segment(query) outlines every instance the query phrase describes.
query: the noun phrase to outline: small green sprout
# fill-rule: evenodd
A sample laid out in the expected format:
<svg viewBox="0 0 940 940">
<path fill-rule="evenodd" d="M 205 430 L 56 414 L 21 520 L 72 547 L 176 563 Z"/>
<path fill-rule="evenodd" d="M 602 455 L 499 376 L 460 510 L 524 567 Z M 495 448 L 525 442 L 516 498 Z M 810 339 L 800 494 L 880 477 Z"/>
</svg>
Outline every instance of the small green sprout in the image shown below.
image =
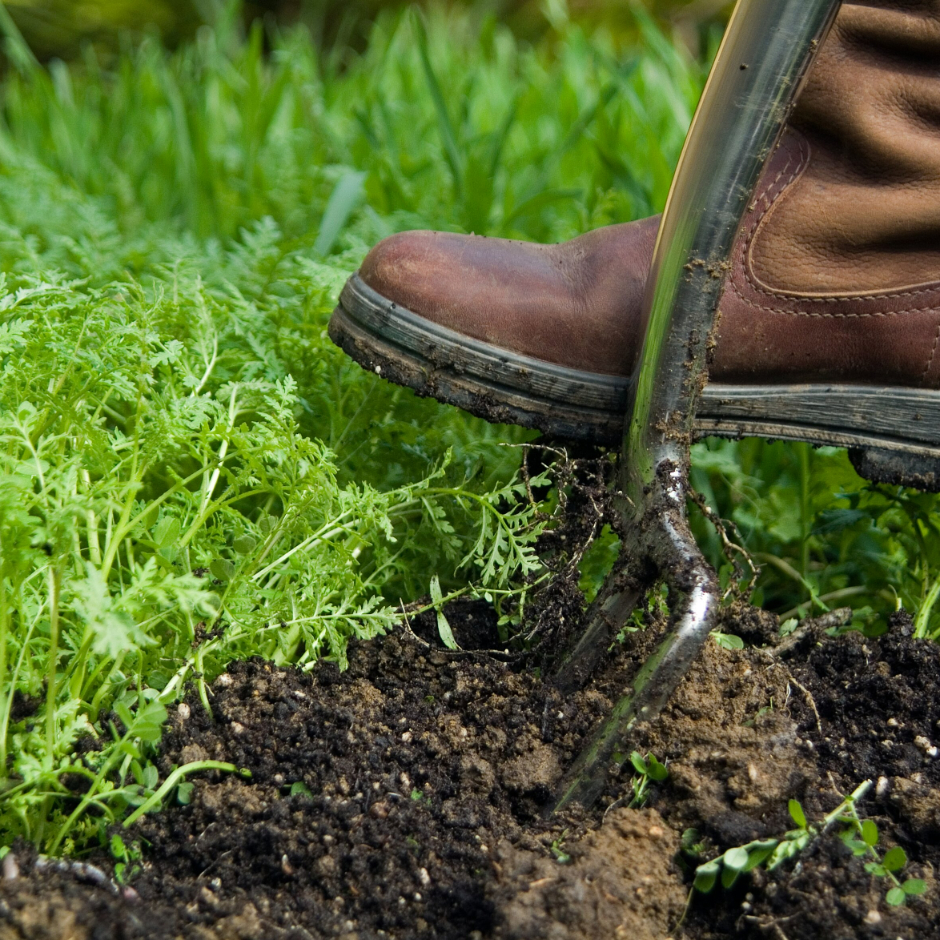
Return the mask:
<svg viewBox="0 0 940 940">
<path fill-rule="evenodd" d="M 114 869 L 114 877 L 118 884 L 125 886 L 143 869 L 140 863 L 142 856 L 139 842 L 133 841 L 128 846 L 117 832 L 111 836 L 109 846 L 111 855 L 116 861 Z"/>
<path fill-rule="evenodd" d="M 651 782 L 663 782 L 668 778 L 669 774 L 668 768 L 650 751 L 645 759 L 635 750 L 630 757 L 630 761 L 637 774 L 632 781 L 633 796 L 629 804 L 630 808 L 638 808 L 644 805 L 648 797 L 648 790 Z"/>
<path fill-rule="evenodd" d="M 783 637 L 787 636 L 796 630 L 799 624 L 798 618 L 792 617 L 787 619 L 780 624 L 779 631 L 780 636 Z"/>
<path fill-rule="evenodd" d="M 551 843 L 550 850 L 559 864 L 566 864 L 570 862 L 571 858 L 570 854 L 566 853 L 563 848 L 568 832 L 567 828 L 561 832 L 561 834 Z"/>
<path fill-rule="evenodd" d="M 681 851 L 688 857 L 693 859 L 701 856 L 705 848 L 705 844 L 701 837 L 701 833 L 695 828 L 686 828 L 681 835 Z"/>
<path fill-rule="evenodd" d="M 432 600 L 432 606 L 436 613 L 439 636 L 446 647 L 451 650 L 458 650 L 459 647 L 454 637 L 451 627 L 443 609 L 444 600 L 438 576 L 434 575 L 430 582 L 430 592 Z"/>
<path fill-rule="evenodd" d="M 809 825 L 801 804 L 796 800 L 790 800 L 788 807 L 791 818 L 796 825 L 795 829 L 790 830 L 779 839 L 755 840 L 745 845 L 728 849 L 724 854 L 697 867 L 693 887 L 701 893 L 710 893 L 720 876 L 722 887 L 729 890 L 740 876 L 763 864 L 769 870 L 773 870 L 785 861 L 804 851 L 817 835 L 837 819 L 848 801 L 844 801 L 819 832 Z"/>
<path fill-rule="evenodd" d="M 891 906 L 901 906 L 905 904 L 908 897 L 922 895 L 926 890 L 926 883 L 920 878 L 907 878 L 902 882 L 897 876 L 908 864 L 906 852 L 899 846 L 892 847 L 881 857 L 877 850 L 880 835 L 877 825 L 871 820 L 860 820 L 853 805 L 840 821 L 847 824 L 847 828 L 841 833 L 842 840 L 856 857 L 869 857 L 869 861 L 865 863 L 865 871 L 877 877 L 884 878 L 892 884 L 887 893 L 885 900 Z"/>
<path fill-rule="evenodd" d="M 923 894 L 927 888 L 923 879 L 909 878 L 903 882 L 895 875 L 907 865 L 907 855 L 901 847 L 890 848 L 882 858 L 876 848 L 879 838 L 878 826 L 871 820 L 861 820 L 856 805 L 871 787 L 871 781 L 865 781 L 834 810 L 825 816 L 819 825 L 810 825 L 800 802 L 791 799 L 787 808 L 796 827 L 778 839 L 756 840 L 745 845 L 731 848 L 721 855 L 697 867 L 693 887 L 701 893 L 710 893 L 720 877 L 722 886 L 727 889 L 732 887 L 740 876 L 762 865 L 771 872 L 784 862 L 800 854 L 816 839 L 837 822 L 846 826 L 840 835 L 847 847 L 858 857 L 870 856 L 864 870 L 893 883 L 885 898 L 890 906 L 902 906 L 909 897 Z"/>
<path fill-rule="evenodd" d="M 727 650 L 739 650 L 744 648 L 744 642 L 739 636 L 732 634 L 727 634 L 716 630 L 711 633 L 712 637 L 721 648 Z"/>
</svg>

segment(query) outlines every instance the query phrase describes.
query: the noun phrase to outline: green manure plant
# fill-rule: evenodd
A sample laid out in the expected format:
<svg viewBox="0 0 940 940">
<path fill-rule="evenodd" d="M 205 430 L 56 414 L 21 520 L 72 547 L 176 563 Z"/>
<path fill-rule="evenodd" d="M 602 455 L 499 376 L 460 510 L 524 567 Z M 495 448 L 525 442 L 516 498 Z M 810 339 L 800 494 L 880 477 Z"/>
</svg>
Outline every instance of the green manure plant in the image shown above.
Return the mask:
<svg viewBox="0 0 940 940">
<path fill-rule="evenodd" d="M 53 855 L 133 844 L 113 832 L 170 799 L 191 799 L 191 773 L 240 770 L 221 761 L 195 762 L 161 775 L 153 760 L 170 704 L 191 684 L 211 711 L 208 683 L 233 659 L 257 656 L 310 669 L 324 655 L 343 665 L 347 640 L 376 636 L 402 620 L 404 603 L 428 594 L 444 625 L 443 604 L 461 594 L 489 597 L 507 624 L 521 619 L 526 595 L 548 577 L 534 546 L 558 501 L 531 498 L 548 489 L 548 476 L 518 476 L 524 431 L 487 425 L 383 382 L 348 361 L 327 339 L 325 326 L 340 286 L 375 240 L 400 228 L 435 227 L 551 240 L 648 212 L 661 203 L 705 72 L 673 50 L 642 17 L 650 42 L 624 51 L 602 33 L 590 38 L 574 27 L 544 46 L 526 46 L 489 18 L 402 15 L 379 18 L 363 56 L 342 59 L 317 49 L 303 30 L 242 33 L 238 5 L 230 2 L 193 42 L 170 53 L 148 38 L 107 59 L 89 49 L 74 63 L 40 66 L 7 17 L 2 18 L 8 62 L 0 96 L 0 839 L 23 837 Z M 135 858 L 116 850 L 127 876 Z"/>
<path fill-rule="evenodd" d="M 752 566 L 760 570 L 752 596 L 753 603 L 779 613 L 784 633 L 795 628 L 799 620 L 845 606 L 854 607 L 854 619 L 847 627 L 875 635 L 886 631 L 888 618 L 900 609 L 910 614 L 914 637 L 937 639 L 940 634 L 940 514 L 936 495 L 897 487 L 871 484 L 857 476 L 844 449 L 748 440 L 738 442 L 710 440 L 693 446 L 692 482 L 713 515 L 725 520 L 726 535 L 737 548 L 729 552 L 711 521 L 693 511 L 693 524 L 697 536 L 718 569 L 729 594 L 752 578 Z"/>
<path fill-rule="evenodd" d="M 124 41 L 115 55 L 86 50 L 72 63 L 39 64 L 8 17 L 0 16 L 7 60 L 0 101 L 0 843 L 23 837 L 45 852 L 73 855 L 109 843 L 116 825 L 192 793 L 190 776 L 205 770 L 236 773 L 233 764 L 197 762 L 160 774 L 153 760 L 169 707 L 190 684 L 211 710 L 209 684 L 231 661 L 256 656 L 309 669 L 323 656 L 342 664 L 350 637 L 373 637 L 398 624 L 418 600 L 436 613 L 443 641 L 454 642 L 443 607 L 458 595 L 483 596 L 495 603 L 507 632 L 523 620 L 527 598 L 551 575 L 534 548 L 562 505 L 546 472 L 525 480 L 519 474 L 525 430 L 492 426 L 391 385 L 348 361 L 328 340 L 325 326 L 343 283 L 378 239 L 409 227 L 464 231 L 549 242 L 659 211 L 708 67 L 675 49 L 638 9 L 630 42 L 559 20 L 543 42 L 527 43 L 475 10 L 379 15 L 363 52 L 319 49 L 303 29 L 243 28 L 240 6 L 213 3 L 217 19 L 172 53 L 151 37 Z M 926 637 L 939 630 L 934 498 L 863 485 L 842 456 L 750 442 L 698 445 L 693 480 L 716 515 L 733 522 L 746 550 L 763 568 L 754 599 L 791 618 L 849 601 L 865 623 L 902 602 Z M 616 557 L 616 537 L 607 529 L 584 563 L 585 583 L 593 594 Z M 695 517 L 700 539 L 730 585 L 736 576 L 708 519 Z M 118 851 L 129 875 L 136 860 Z"/>
<path fill-rule="evenodd" d="M 342 664 L 348 636 L 372 637 L 402 619 L 400 611 L 383 597 L 398 565 L 415 566 L 421 546 L 398 547 L 418 530 L 480 590 L 514 595 L 513 579 L 537 571 L 535 505 L 518 497 L 524 489 L 517 481 L 481 494 L 449 475 L 447 453 L 426 477 L 381 492 L 368 484 L 341 483 L 329 448 L 297 430 L 298 391 L 293 378 L 267 375 L 246 335 L 251 325 L 232 308 L 223 312 L 195 280 L 188 287 L 177 278 L 175 297 L 161 291 L 148 295 L 126 284 L 123 299 L 67 282 L 45 282 L 0 293 L 0 304 L 10 315 L 0 335 L 5 368 L 0 405 L 0 661 L 5 692 L 0 705 L 1 756 L 9 771 L 4 824 L 56 849 L 63 835 L 44 809 L 70 793 L 64 778 L 85 777 L 97 791 L 82 801 L 106 811 L 133 804 L 123 785 L 108 790 L 100 768 L 144 778 L 156 770 L 141 763 L 157 740 L 165 709 L 187 680 L 195 681 L 207 710 L 212 708 L 204 684 L 233 658 L 256 655 L 306 666 L 327 654 Z M 88 759 L 74 760 L 76 741 L 91 738 L 101 747 Z M 40 703 L 34 720 L 16 721 L 22 698 Z M 157 779 L 145 779 L 145 790 L 157 790 Z"/>
<path fill-rule="evenodd" d="M 795 827 L 781 837 L 753 841 L 745 845 L 729 848 L 721 855 L 696 867 L 692 891 L 707 894 L 713 890 L 718 882 L 726 889 L 732 888 L 741 876 L 761 867 L 770 872 L 799 856 L 834 826 L 840 826 L 838 836 L 855 857 L 868 859 L 864 864 L 865 872 L 884 880 L 887 887 L 885 901 L 890 906 L 903 906 L 908 898 L 925 894 L 927 884 L 922 878 L 908 877 L 902 882 L 898 876 L 908 864 L 907 854 L 900 846 L 891 847 L 882 855 L 878 848 L 880 833 L 874 820 L 860 818 L 857 805 L 872 787 L 872 781 L 864 781 L 817 824 L 809 823 L 802 805 L 795 798 L 789 801 L 788 810 Z M 698 834 L 688 830 L 684 839 L 689 848 Z"/>
</svg>

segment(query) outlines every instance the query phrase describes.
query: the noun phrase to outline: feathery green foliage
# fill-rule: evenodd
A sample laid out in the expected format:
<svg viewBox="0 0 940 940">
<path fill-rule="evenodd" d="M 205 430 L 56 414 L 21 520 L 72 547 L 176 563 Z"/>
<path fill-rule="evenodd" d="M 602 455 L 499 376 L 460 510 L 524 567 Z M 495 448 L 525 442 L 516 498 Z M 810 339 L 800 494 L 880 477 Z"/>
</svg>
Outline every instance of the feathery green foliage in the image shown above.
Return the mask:
<svg viewBox="0 0 940 940">
<path fill-rule="evenodd" d="M 8 27 L 6 47 L 12 67 L 0 90 L 0 581 L 0 839 L 22 834 L 44 849 L 74 853 L 132 811 L 187 797 L 186 766 L 162 781 L 151 759 L 169 703 L 190 680 L 201 689 L 233 658 L 258 655 L 307 667 L 324 654 L 342 662 L 348 637 L 375 635 L 398 620 L 400 603 L 430 593 L 435 610 L 458 591 L 488 594 L 512 617 L 535 579 L 546 577 L 532 549 L 542 521 L 516 474 L 524 431 L 485 424 L 389 385 L 351 363 L 329 343 L 324 329 L 340 286 L 375 240 L 399 229 L 429 227 L 551 241 L 660 210 L 706 69 L 688 61 L 638 12 L 639 45 L 623 50 L 609 36 L 562 24 L 549 43 L 528 47 L 489 18 L 380 16 L 363 56 L 320 54 L 303 31 L 241 35 L 237 4 L 220 5 L 219 23 L 173 54 L 147 39 L 105 66 L 90 50 L 79 63 L 41 67 Z M 926 636 L 939 630 L 934 498 L 863 486 L 840 454 L 745 441 L 697 446 L 694 482 L 765 565 L 756 597 L 777 611 L 803 614 L 843 599 L 884 612 L 900 597 Z M 706 523 L 698 534 L 728 583 L 735 575 Z M 613 556 L 609 534 L 585 562 L 596 582 Z"/>
<path fill-rule="evenodd" d="M 435 608 L 461 590 L 488 594 L 509 614 L 542 571 L 532 546 L 543 523 L 515 474 L 523 432 L 484 424 L 388 385 L 348 362 L 327 340 L 324 327 L 340 286 L 372 243 L 393 230 L 422 225 L 556 240 L 604 223 L 650 212 L 662 201 L 702 78 L 642 19 L 650 44 L 626 57 L 572 29 L 558 49 L 524 47 L 493 21 L 382 18 L 362 59 L 341 71 L 298 30 L 276 37 L 269 55 L 259 27 L 243 37 L 234 3 L 215 28 L 172 55 L 147 40 L 106 68 L 89 51 L 80 63 L 41 68 L 7 23 L 11 70 L 0 89 L 0 759 L 7 778 L 0 799 L 1 838 L 23 835 L 47 851 L 75 852 L 137 806 L 148 810 L 182 786 L 187 767 L 162 782 L 151 757 L 169 703 L 190 680 L 200 689 L 233 658 L 258 655 L 307 667 L 324 654 L 342 663 L 347 638 L 374 636 L 400 619 L 400 603 L 431 591 Z M 77 807 L 70 788 L 84 778 Z"/>
</svg>

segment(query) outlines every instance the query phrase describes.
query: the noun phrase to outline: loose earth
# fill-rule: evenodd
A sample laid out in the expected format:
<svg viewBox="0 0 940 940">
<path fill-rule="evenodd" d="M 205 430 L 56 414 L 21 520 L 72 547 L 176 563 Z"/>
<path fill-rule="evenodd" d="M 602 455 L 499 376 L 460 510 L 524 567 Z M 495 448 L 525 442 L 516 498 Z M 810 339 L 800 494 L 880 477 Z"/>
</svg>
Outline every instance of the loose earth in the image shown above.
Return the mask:
<svg viewBox="0 0 940 940">
<path fill-rule="evenodd" d="M 308 673 L 259 661 L 235 664 L 211 686 L 211 717 L 193 694 L 173 710 L 161 757 L 163 773 L 194 759 L 226 760 L 251 771 L 251 779 L 209 773 L 195 779 L 189 801 L 144 818 L 121 837 L 142 847 L 142 868 L 124 886 L 114 881 L 114 861 L 105 850 L 75 863 L 48 863 L 20 844 L 4 861 L 0 895 L 0 938 L 115 940 L 119 938 L 335 938 L 472 938 L 631 939 L 775 938 L 779 940 L 940 939 L 940 757 L 940 645 L 911 639 L 910 621 L 902 613 L 879 639 L 807 629 L 799 642 L 726 650 L 711 641 L 661 718 L 639 730 L 635 746 L 667 763 L 669 778 L 651 787 L 645 807 L 631 807 L 633 768 L 611 769 L 602 803 L 595 811 L 543 817 L 559 778 L 648 652 L 660 624 L 627 637 L 587 689 L 566 699 L 498 647 L 494 614 L 476 601 L 451 607 L 448 617 L 463 652 L 443 650 L 428 617 L 386 638 L 351 645 L 347 672 L 325 663 Z M 731 847 L 781 835 L 793 826 L 787 801 L 798 799 L 811 823 L 818 822 L 864 779 L 873 781 L 859 813 L 878 824 L 880 854 L 899 844 L 910 859 L 900 878 L 924 878 L 927 892 L 895 907 L 885 901 L 890 884 L 849 851 L 834 828 L 772 874 L 758 869 L 707 895 L 690 892 L 695 866 Z M 759 643 L 776 640 L 773 617 L 743 607 L 728 614 L 723 629 Z"/>
</svg>

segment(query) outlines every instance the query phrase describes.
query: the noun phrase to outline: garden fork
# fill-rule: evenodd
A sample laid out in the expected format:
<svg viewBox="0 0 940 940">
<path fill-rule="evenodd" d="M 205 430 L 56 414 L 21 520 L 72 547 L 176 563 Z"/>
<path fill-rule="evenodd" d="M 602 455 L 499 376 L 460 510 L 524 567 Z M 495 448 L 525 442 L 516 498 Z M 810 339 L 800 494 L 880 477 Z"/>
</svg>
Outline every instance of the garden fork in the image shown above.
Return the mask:
<svg viewBox="0 0 940 940">
<path fill-rule="evenodd" d="M 590 807 L 605 787 L 607 768 L 628 753 L 627 738 L 636 723 L 656 717 L 688 671 L 715 624 L 719 606 L 719 581 L 692 538 L 686 516 L 690 446 L 697 427 L 696 414 L 706 382 L 706 357 L 734 239 L 751 200 L 762 169 L 785 124 L 811 62 L 838 9 L 840 0 L 738 0 L 680 157 L 657 240 L 645 302 L 645 337 L 626 419 L 617 501 L 625 533 L 620 562 L 587 614 L 585 632 L 555 682 L 566 693 L 583 685 L 623 624 L 654 582 L 661 579 L 668 585 L 671 615 L 668 635 L 634 680 L 632 692 L 619 701 L 609 719 L 598 729 L 561 785 L 555 809 L 577 802 Z M 761 427 L 742 424 L 737 433 L 761 433 Z M 799 429 L 786 436 L 799 439 Z"/>
</svg>

